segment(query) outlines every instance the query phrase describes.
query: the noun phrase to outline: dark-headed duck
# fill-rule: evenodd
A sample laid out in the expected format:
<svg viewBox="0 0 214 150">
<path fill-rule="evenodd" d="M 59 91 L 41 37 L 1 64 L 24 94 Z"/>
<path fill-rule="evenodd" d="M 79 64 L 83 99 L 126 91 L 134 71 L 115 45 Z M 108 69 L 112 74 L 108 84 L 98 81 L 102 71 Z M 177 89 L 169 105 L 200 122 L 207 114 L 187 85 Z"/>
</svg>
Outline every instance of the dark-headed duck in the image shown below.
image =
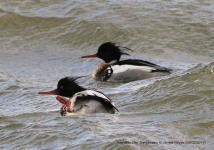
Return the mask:
<svg viewBox="0 0 214 150">
<path fill-rule="evenodd" d="M 111 99 L 101 92 L 92 90 L 89 90 L 80 86 L 76 83 L 76 79 L 80 78 L 78 77 L 65 77 L 58 81 L 57 89 L 47 92 L 40 92 L 37 94 L 42 94 L 61 95 L 56 97 L 56 98 L 59 102 L 63 104 L 60 110 L 62 116 L 76 115 L 80 114 L 101 113 L 115 113 L 115 109 L 118 111 Z M 69 97 L 70 99 L 69 100 L 61 96 Z"/>
<path fill-rule="evenodd" d="M 128 50 L 132 50 L 130 49 L 125 47 L 117 46 L 113 43 L 111 42 L 105 42 L 107 43 L 103 43 L 98 49 L 98 51 L 96 54 L 87 56 L 82 56 L 82 58 L 88 58 L 97 57 L 103 60 L 94 71 L 92 75 L 93 78 L 99 81 L 126 82 L 134 81 L 137 80 L 141 80 L 159 76 L 169 75 L 170 74 L 172 70 L 149 62 L 137 59 L 133 59 L 121 60 L 120 62 L 121 55 L 130 55 L 127 53 L 120 51 L 125 49 Z"/>
</svg>

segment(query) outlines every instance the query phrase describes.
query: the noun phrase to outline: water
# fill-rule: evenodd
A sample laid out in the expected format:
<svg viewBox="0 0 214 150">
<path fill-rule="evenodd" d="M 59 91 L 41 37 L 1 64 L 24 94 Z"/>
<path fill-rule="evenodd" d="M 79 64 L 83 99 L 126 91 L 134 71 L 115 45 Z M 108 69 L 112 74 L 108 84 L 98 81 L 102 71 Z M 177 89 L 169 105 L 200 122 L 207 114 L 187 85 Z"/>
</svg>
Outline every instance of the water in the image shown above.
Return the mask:
<svg viewBox="0 0 214 150">
<path fill-rule="evenodd" d="M 214 2 L 208 0 L 204 1 L 196 0 L 185 1 L 181 0 L 140 0 L 130 1 L 126 0 L 92 1 L 74 1 L 70 0 L 60 1 L 51 1 L 45 0 L 35 1 L 31 0 L 25 1 L 18 0 L 14 1 L 0 0 L 0 113 L 0 149 L 112 149 L 207 149 L 213 149 L 214 139 L 213 129 L 214 125 L 213 115 L 214 111 L 214 79 L 214 43 Z M 114 83 L 96 82 L 90 77 L 100 60 L 98 59 L 82 59 L 81 56 L 95 53 L 101 44 L 109 41 L 115 42 L 119 45 L 128 47 L 134 50 L 129 52 L 132 56 L 123 56 L 123 58 L 136 58 L 146 60 L 174 70 L 173 75 L 128 83 Z M 86 76 L 78 80 L 80 85 L 87 88 L 102 91 L 112 99 L 120 112 L 114 115 L 104 114 L 92 114 L 67 117 L 61 117 L 59 113 L 60 104 L 53 96 L 37 95 L 39 91 L 55 90 L 58 80 L 66 76 Z M 203 141 L 198 144 L 182 144 L 188 141 Z M 176 142 L 181 144 L 171 144 L 163 142 Z M 142 142 L 154 142 L 149 144 Z"/>
</svg>

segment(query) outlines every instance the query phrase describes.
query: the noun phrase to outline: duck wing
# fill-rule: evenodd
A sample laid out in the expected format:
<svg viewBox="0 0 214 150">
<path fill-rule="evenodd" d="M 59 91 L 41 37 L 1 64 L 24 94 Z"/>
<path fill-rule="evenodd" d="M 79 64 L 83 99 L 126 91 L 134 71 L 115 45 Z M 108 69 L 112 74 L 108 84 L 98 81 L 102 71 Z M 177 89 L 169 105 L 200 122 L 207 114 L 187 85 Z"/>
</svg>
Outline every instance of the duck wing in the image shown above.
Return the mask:
<svg viewBox="0 0 214 150">
<path fill-rule="evenodd" d="M 86 99 L 93 99 L 98 101 L 105 105 L 106 107 L 110 109 L 115 108 L 119 113 L 119 111 L 115 106 L 111 99 L 106 96 L 106 95 L 99 91 L 87 90 L 83 91 L 78 93 L 80 94 L 77 94 L 81 97 L 84 97 Z"/>
<path fill-rule="evenodd" d="M 131 70 L 131 66 L 135 69 L 139 67 L 140 70 L 140 67 L 145 70 L 147 70 L 151 72 L 168 72 L 172 71 L 172 70 L 168 68 L 162 67 L 153 63 L 147 61 L 136 59 L 129 59 L 125 60 L 119 61 L 113 64 L 112 66 L 118 66 L 116 65 L 122 66 L 129 65 L 129 66 Z"/>
</svg>

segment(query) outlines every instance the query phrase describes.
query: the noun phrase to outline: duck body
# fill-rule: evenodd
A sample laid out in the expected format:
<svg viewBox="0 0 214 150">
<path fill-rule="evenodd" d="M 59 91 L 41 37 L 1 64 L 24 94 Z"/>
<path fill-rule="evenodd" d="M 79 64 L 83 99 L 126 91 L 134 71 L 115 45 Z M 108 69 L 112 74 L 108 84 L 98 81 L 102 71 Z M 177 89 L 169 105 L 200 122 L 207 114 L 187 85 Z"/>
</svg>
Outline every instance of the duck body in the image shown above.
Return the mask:
<svg viewBox="0 0 214 150">
<path fill-rule="evenodd" d="M 114 114 L 115 112 L 115 107 L 111 100 L 105 95 L 103 93 L 96 91 L 90 90 L 86 90 L 77 93 L 67 101 L 67 103 L 63 103 L 63 101 L 58 98 L 60 97 L 57 97 L 57 100 L 63 104 L 60 110 L 61 115 L 64 116 L 77 115 L 82 114 L 101 113 L 110 113 Z"/>
<path fill-rule="evenodd" d="M 83 58 L 98 57 L 104 60 L 104 61 L 100 63 L 93 73 L 92 76 L 95 80 L 101 81 L 122 82 L 127 82 L 146 79 L 154 77 L 163 76 L 171 74 L 171 69 L 166 68 L 149 62 L 147 61 L 136 59 L 119 60 L 122 54 L 123 55 L 129 55 L 129 54 L 121 52 L 120 46 L 116 46 L 114 43 L 109 42 L 102 44 L 99 48 L 97 54 L 86 56 L 81 57 Z M 129 49 L 125 47 L 121 47 L 127 49 Z"/>
<path fill-rule="evenodd" d="M 135 59 L 127 59 L 129 60 L 124 60 L 116 62 L 112 64 L 107 64 L 104 62 L 100 62 L 100 63 L 93 73 L 92 76 L 95 80 L 101 81 L 120 82 L 129 82 L 138 80 L 142 80 L 154 77 L 163 76 L 171 74 L 170 69 L 162 67 L 152 63 L 146 61 Z"/>
<path fill-rule="evenodd" d="M 60 109 L 60 112 L 62 116 L 66 116 L 83 114 L 100 113 L 110 113 L 114 114 L 115 113 L 115 109 L 118 111 L 111 99 L 101 92 L 97 91 L 91 90 L 86 89 L 78 85 L 75 81 L 78 78 L 73 78 L 68 77 L 61 79 L 58 83 L 57 89 L 47 92 L 39 92 L 39 94 L 61 95 L 56 97 L 56 98 L 59 102 L 63 104 Z M 71 99 L 67 99 L 61 96 L 69 97 Z"/>
</svg>

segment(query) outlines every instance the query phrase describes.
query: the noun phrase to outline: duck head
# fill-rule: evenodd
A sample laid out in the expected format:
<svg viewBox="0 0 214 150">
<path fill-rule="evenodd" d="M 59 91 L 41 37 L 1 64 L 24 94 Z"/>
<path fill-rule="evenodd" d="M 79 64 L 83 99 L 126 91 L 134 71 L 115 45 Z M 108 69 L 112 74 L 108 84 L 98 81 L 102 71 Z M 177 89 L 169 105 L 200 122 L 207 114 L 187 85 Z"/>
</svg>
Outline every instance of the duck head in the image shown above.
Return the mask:
<svg viewBox="0 0 214 150">
<path fill-rule="evenodd" d="M 37 94 L 43 94 L 54 95 L 58 95 L 68 97 L 70 98 L 71 97 L 76 93 L 81 91 L 86 90 L 86 89 L 78 85 L 75 81 L 76 80 L 81 77 L 67 77 L 60 79 L 58 82 L 57 89 L 47 92 L 40 92 Z"/>
<path fill-rule="evenodd" d="M 88 58 L 97 57 L 101 59 L 106 63 L 116 62 L 120 60 L 121 55 L 128 55 L 130 54 L 121 52 L 121 49 L 124 49 L 131 50 L 131 49 L 124 47 L 114 45 L 116 44 L 111 42 L 105 42 L 107 43 L 103 43 L 98 49 L 98 52 L 95 54 L 94 55 L 82 56 L 82 58 Z"/>
</svg>

